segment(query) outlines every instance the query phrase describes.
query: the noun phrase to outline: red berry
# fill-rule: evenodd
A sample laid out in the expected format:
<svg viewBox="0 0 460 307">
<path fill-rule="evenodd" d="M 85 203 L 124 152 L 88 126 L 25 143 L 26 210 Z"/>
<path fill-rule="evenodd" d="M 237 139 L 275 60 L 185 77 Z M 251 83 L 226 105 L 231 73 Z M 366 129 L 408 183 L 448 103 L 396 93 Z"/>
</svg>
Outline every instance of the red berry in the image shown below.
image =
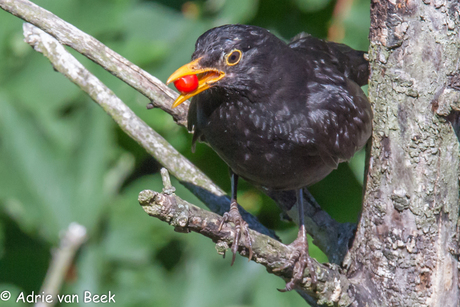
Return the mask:
<svg viewBox="0 0 460 307">
<path fill-rule="evenodd" d="M 175 87 L 183 94 L 192 92 L 198 88 L 198 79 L 196 75 L 187 75 L 185 76 L 180 78 L 175 81 L 174 82 Z"/>
</svg>

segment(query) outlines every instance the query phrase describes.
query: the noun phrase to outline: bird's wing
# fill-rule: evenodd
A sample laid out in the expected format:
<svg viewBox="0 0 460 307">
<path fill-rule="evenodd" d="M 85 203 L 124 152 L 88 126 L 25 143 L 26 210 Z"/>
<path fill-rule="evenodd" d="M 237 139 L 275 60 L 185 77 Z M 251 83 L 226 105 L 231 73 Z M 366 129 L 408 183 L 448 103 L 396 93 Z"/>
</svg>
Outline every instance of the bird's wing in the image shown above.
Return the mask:
<svg viewBox="0 0 460 307">
<path fill-rule="evenodd" d="M 352 80 L 359 85 L 362 86 L 368 83 L 369 73 L 368 61 L 365 52 L 352 49 L 352 48 L 346 45 L 337 43 L 324 41 L 304 33 L 301 33 L 292 39 L 288 46 L 293 49 L 299 52 L 310 59 L 320 59 L 329 63 L 327 65 L 333 65 L 346 77 Z"/>
<path fill-rule="evenodd" d="M 300 146 L 304 147 L 311 153 L 315 155 L 319 155 L 326 164 L 335 169 L 340 162 L 349 160 L 357 150 L 361 149 L 366 143 L 371 134 L 372 126 L 372 113 L 370 105 L 365 95 L 357 84 L 350 80 L 345 79 L 345 84 L 340 86 L 333 84 L 329 84 L 314 82 L 309 82 L 309 93 L 303 113 L 305 124 L 299 125 L 291 132 L 290 141 L 295 143 Z"/>
</svg>

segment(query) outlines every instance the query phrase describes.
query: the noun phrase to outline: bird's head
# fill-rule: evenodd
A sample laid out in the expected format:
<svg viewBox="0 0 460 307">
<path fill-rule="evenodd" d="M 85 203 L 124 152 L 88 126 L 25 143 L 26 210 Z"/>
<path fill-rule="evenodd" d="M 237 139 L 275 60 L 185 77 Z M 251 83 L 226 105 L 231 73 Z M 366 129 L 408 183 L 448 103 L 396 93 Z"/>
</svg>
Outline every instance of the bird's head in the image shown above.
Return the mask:
<svg viewBox="0 0 460 307">
<path fill-rule="evenodd" d="M 167 84 L 189 75 L 198 75 L 198 87 L 192 91 L 181 93 L 172 106 L 177 106 L 186 100 L 204 91 L 214 87 L 220 87 L 240 93 L 250 91 L 254 94 L 265 91 L 268 84 L 266 78 L 275 60 L 276 49 L 287 45 L 268 31 L 259 27 L 243 25 L 227 25 L 211 29 L 198 38 L 191 62 L 179 68 L 167 79 Z"/>
</svg>

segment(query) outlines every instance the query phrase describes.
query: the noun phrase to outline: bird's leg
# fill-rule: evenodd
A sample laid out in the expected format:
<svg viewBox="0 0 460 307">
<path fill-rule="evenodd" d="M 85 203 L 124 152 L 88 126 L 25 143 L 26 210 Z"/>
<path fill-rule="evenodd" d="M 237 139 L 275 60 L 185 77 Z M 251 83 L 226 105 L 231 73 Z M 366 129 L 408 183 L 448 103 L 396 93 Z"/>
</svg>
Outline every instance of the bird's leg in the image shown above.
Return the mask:
<svg viewBox="0 0 460 307">
<path fill-rule="evenodd" d="M 232 245 L 231 250 L 233 254 L 231 265 L 234 263 L 238 249 L 239 244 L 242 232 L 244 234 L 247 242 L 244 242 L 244 246 L 248 248 L 249 252 L 249 262 L 252 257 L 252 239 L 249 233 L 249 229 L 248 225 L 244 220 L 239 212 L 238 208 L 237 199 L 237 193 L 238 175 L 231 171 L 231 201 L 230 208 L 229 212 L 224 213 L 223 218 L 219 227 L 218 230 L 221 231 L 223 224 L 230 222 L 234 223 L 236 232 L 234 236 Z"/>
<path fill-rule="evenodd" d="M 274 271 L 281 271 L 289 267 L 293 267 L 293 276 L 291 280 L 287 283 L 285 289 L 278 291 L 284 292 L 292 290 L 298 283 L 302 281 L 305 268 L 308 267 L 309 269 L 312 285 L 316 284 L 316 276 L 313 267 L 312 263 L 312 259 L 309 255 L 308 250 L 308 243 L 305 226 L 304 217 L 303 196 L 303 192 L 301 188 L 297 192 L 297 202 L 299 213 L 299 230 L 298 235 L 295 241 L 289 245 L 295 249 L 295 250 L 286 264 L 279 268 L 274 269 Z"/>
</svg>

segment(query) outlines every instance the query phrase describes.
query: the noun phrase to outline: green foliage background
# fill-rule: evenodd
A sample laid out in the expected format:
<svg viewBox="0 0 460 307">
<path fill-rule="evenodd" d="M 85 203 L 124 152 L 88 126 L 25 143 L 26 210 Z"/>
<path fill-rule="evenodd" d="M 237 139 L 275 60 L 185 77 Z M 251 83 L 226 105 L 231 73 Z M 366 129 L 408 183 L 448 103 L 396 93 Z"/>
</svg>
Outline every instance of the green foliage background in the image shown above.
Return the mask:
<svg viewBox="0 0 460 307">
<path fill-rule="evenodd" d="M 21 290 L 26 294 L 39 291 L 51 258 L 52 248 L 58 245 L 60 232 L 75 220 L 88 228 L 89 239 L 78 254 L 72 271 L 61 292 L 82 294 L 85 289 L 101 295 L 109 291 L 115 294 L 116 306 L 292 306 L 306 304 L 295 292 L 280 293 L 275 289 L 285 287 L 282 279 L 266 273 L 263 267 L 239 257 L 233 267 L 216 253 L 212 242 L 197 234 L 178 234 L 169 226 L 147 216 L 137 203 L 137 194 L 144 189 L 161 190 L 160 166 L 120 130 L 103 111 L 73 84 L 54 70 L 46 59 L 23 42 L 22 20 L 0 10 L 0 291 L 10 290 L 15 298 Z M 369 3 L 364 0 L 340 1 L 353 4 L 341 19 L 332 17 L 337 1 L 327 0 L 212 0 L 192 1 L 170 0 L 37 0 L 35 2 L 98 39 L 128 59 L 162 80 L 190 59 L 196 38 L 209 28 L 228 23 L 253 24 L 267 28 L 286 40 L 303 31 L 325 39 L 332 24 L 339 30 L 339 40 L 358 49 L 368 49 Z M 206 145 L 198 145 L 195 155 L 190 152 L 190 135 L 161 110 L 146 110 L 147 99 L 87 59 L 72 52 L 142 118 L 228 192 L 230 186 L 227 168 Z M 311 190 L 321 205 L 337 220 L 356 222 L 360 211 L 363 156 L 361 152 L 349 165 L 345 164 Z M 280 212 L 272 202 L 248 184 L 242 183 L 239 194 L 240 203 L 268 226 L 275 229 L 285 242 L 291 242 L 298 231 L 294 225 L 279 219 Z M 177 189 L 177 194 L 193 203 L 204 206 L 177 182 L 173 182 Z M 322 261 L 327 261 L 318 249 L 312 248 L 310 253 Z M 0 304 L 4 306 L 24 306 L 11 300 Z"/>
</svg>

